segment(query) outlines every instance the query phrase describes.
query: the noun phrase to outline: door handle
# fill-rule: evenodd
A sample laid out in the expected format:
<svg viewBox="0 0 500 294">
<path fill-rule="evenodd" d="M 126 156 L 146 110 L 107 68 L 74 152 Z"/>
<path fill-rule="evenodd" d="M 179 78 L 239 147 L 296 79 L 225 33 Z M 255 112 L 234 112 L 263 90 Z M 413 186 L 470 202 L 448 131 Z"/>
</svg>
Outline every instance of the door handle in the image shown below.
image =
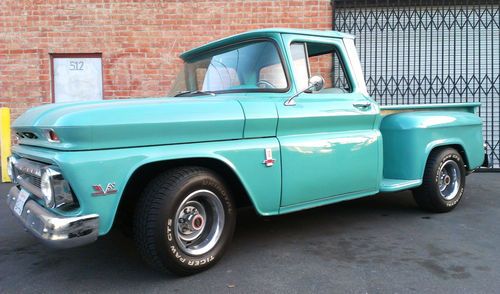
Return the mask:
<svg viewBox="0 0 500 294">
<path fill-rule="evenodd" d="M 355 108 L 357 108 L 361 110 L 366 110 L 371 106 L 371 102 L 356 102 L 352 104 Z"/>
</svg>

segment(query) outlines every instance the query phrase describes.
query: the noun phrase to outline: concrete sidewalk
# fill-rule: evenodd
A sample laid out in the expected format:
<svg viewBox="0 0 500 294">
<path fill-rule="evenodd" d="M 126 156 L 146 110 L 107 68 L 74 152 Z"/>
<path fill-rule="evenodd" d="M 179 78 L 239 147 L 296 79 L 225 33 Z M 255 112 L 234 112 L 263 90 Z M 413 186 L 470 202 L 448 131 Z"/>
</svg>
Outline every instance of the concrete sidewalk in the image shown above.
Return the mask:
<svg viewBox="0 0 500 294">
<path fill-rule="evenodd" d="M 194 276 L 183 278 L 158 274 L 143 264 L 135 250 L 133 242 L 117 231 L 100 239 L 95 243 L 84 247 L 58 251 L 44 247 L 26 232 L 10 213 L 3 198 L 11 185 L 0 184 L 0 293 L 64 292 L 149 293 L 153 292 L 214 293 L 309 293 L 313 292 L 332 293 L 495 293 L 500 287 L 500 173 L 482 173 L 468 176 L 465 197 L 455 211 L 445 214 L 431 214 L 423 212 L 417 208 L 409 192 L 386 194 L 272 218 L 259 218 L 250 210 L 240 211 L 236 234 L 229 251 L 219 264 L 210 270 Z"/>
</svg>

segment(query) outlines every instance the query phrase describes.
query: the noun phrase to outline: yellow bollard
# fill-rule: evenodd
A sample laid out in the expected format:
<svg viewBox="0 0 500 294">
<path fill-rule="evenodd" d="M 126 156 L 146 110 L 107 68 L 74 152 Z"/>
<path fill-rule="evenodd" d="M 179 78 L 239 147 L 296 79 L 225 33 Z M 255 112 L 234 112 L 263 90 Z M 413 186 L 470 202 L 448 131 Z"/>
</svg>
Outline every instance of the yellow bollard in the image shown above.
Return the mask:
<svg viewBox="0 0 500 294">
<path fill-rule="evenodd" d="M 0 108 L 0 159 L 1 173 L 2 179 L 1 177 L 2 182 L 10 182 L 10 179 L 7 173 L 7 159 L 11 154 L 11 142 L 10 119 L 10 112 L 9 108 L 2 107 L 4 108 Z"/>
</svg>

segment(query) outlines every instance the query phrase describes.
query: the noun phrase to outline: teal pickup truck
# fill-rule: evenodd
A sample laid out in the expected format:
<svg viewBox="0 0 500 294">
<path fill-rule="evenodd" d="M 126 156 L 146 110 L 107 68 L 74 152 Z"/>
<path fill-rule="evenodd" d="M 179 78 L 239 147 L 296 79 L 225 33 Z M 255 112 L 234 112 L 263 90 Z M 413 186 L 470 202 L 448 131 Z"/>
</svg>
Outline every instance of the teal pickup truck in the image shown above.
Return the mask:
<svg viewBox="0 0 500 294">
<path fill-rule="evenodd" d="M 387 106 L 381 107 L 368 95 L 353 36 L 337 32 L 290 29 L 267 29 L 248 32 L 218 40 L 181 54 L 184 65 L 168 97 L 45 105 L 28 110 L 13 123 L 13 131 L 19 138 L 9 162 L 9 174 L 15 184 L 7 196 L 7 202 L 13 213 L 31 233 L 48 245 L 64 248 L 86 244 L 109 232 L 113 225 L 120 225 L 131 232 L 139 250 L 147 262 L 157 269 L 183 275 L 199 272 L 215 264 L 227 249 L 234 232 L 237 208 L 250 205 L 262 216 L 278 215 L 376 194 L 411 189 L 417 204 L 424 209 L 435 212 L 447 212 L 457 206 L 463 195 L 466 175 L 483 164 L 484 155 L 481 119 L 477 115 L 479 103 Z"/>
</svg>

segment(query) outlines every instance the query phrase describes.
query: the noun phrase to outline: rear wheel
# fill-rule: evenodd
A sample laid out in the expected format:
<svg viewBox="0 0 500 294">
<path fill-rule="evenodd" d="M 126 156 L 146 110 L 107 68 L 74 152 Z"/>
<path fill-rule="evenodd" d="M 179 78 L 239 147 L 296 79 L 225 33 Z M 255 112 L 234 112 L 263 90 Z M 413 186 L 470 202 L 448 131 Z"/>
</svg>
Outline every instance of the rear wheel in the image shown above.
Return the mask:
<svg viewBox="0 0 500 294">
<path fill-rule="evenodd" d="M 423 184 L 412 192 L 415 200 L 420 207 L 426 210 L 434 212 L 448 212 L 455 208 L 461 200 L 464 191 L 465 181 L 465 166 L 461 156 L 454 148 L 446 148 L 433 151 L 430 155 L 424 173 Z"/>
<path fill-rule="evenodd" d="M 221 258 L 231 239 L 234 231 L 236 216 L 235 207 L 228 190 L 220 178 L 210 170 L 194 167 L 187 167 L 172 170 L 162 174 L 153 180 L 146 188 L 136 208 L 134 223 L 134 235 L 139 251 L 146 261 L 155 268 L 162 271 L 166 270 L 179 275 L 187 275 L 196 273 L 211 267 Z"/>
</svg>

